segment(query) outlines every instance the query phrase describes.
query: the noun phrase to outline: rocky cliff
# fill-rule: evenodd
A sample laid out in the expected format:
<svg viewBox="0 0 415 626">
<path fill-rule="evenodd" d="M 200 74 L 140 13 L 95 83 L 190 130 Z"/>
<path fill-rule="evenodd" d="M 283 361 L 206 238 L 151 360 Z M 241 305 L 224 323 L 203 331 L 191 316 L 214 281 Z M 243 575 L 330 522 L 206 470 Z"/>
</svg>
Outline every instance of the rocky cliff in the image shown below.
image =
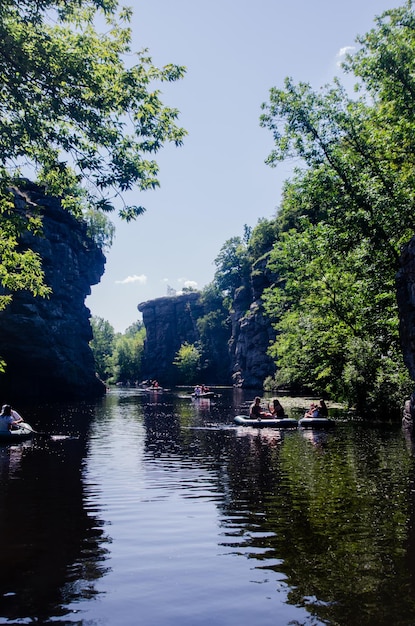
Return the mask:
<svg viewBox="0 0 415 626">
<path fill-rule="evenodd" d="M 228 336 L 217 337 L 215 341 L 225 345 L 209 346 L 211 358 L 213 351 L 218 355 L 206 369 L 204 382 L 211 384 L 233 384 L 240 387 L 260 389 L 266 377 L 275 375 L 275 366 L 267 351 L 271 339 L 275 336 L 271 326 L 264 314 L 260 297 L 265 287 L 271 283 L 265 267 L 266 262 L 264 259 L 261 267 L 257 266 L 251 277 L 251 283 L 248 288 L 242 287 L 235 294 L 231 315 L 231 323 Z M 201 340 L 196 321 L 207 313 L 200 301 L 200 293 L 194 292 L 178 296 L 170 296 L 153 300 L 139 304 L 138 309 L 143 313 L 143 320 L 146 330 L 146 339 L 142 369 L 144 378 L 157 379 L 164 385 L 174 385 L 177 377 L 177 370 L 172 363 L 182 343 L 187 342 L 191 344 Z"/>
<path fill-rule="evenodd" d="M 84 303 L 92 285 L 98 283 L 104 271 L 105 258 L 102 252 L 86 234 L 86 227 L 61 208 L 59 199 L 45 196 L 40 188 L 28 183 L 24 190 L 15 191 L 15 210 L 38 210 L 43 219 L 43 236 L 35 237 L 29 234 L 24 235 L 21 242 L 22 247 L 30 247 L 42 256 L 46 282 L 52 289 L 52 294 L 48 299 L 36 298 L 26 292 L 17 292 L 10 307 L 0 312 L 0 353 L 7 363 L 6 373 L 0 376 L 1 402 L 12 402 L 25 398 L 79 398 L 99 396 L 105 392 L 105 386 L 96 378 L 93 356 L 89 346 L 92 335 L 89 310 Z"/>
<path fill-rule="evenodd" d="M 264 314 L 261 298 L 265 288 L 270 286 L 273 278 L 267 268 L 267 259 L 266 255 L 255 264 L 251 276 L 249 288 L 242 287 L 235 295 L 232 314 L 232 335 L 229 343 L 232 365 L 232 375 L 234 384 L 241 387 L 261 389 L 266 378 L 275 374 L 275 365 L 267 353 L 270 342 L 276 337 L 269 321 Z"/>
<path fill-rule="evenodd" d="M 400 325 L 400 336 L 404 361 L 409 371 L 411 378 L 415 381 L 415 236 L 411 240 L 403 249 L 400 262 L 401 267 L 397 275 L 397 300 L 399 309 Z M 412 422 L 415 418 L 415 392 L 410 399 L 405 404 L 404 419 Z"/>
<path fill-rule="evenodd" d="M 143 315 L 143 320 L 146 330 L 146 337 L 142 367 L 143 378 L 156 379 L 164 385 L 171 385 L 176 383 L 177 369 L 173 364 L 174 359 L 182 344 L 186 342 L 193 344 L 199 340 L 199 333 L 197 327 L 197 319 L 203 315 L 204 311 L 200 301 L 199 292 L 190 292 L 182 295 L 162 297 L 139 304 L 138 309 Z"/>
</svg>

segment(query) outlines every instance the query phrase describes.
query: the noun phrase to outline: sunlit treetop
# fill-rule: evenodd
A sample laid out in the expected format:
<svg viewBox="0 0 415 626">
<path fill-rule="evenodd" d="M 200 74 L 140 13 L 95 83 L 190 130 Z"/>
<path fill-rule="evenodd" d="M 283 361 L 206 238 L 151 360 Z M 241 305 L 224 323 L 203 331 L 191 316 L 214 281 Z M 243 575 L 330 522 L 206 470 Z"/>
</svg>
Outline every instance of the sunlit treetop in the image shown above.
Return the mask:
<svg viewBox="0 0 415 626">
<path fill-rule="evenodd" d="M 181 144 L 186 133 L 177 125 L 178 111 L 163 104 L 159 88 L 162 82 L 176 80 L 184 76 L 185 68 L 171 64 L 157 69 L 145 49 L 134 54 L 131 50 L 130 9 L 120 7 L 117 0 L 2 0 L 0 7 L 0 183 L 4 193 L 11 179 L 24 175 L 46 185 L 48 192 L 62 197 L 64 207 L 79 215 L 86 206 L 110 212 L 125 192 L 136 188 L 138 192 L 158 187 L 158 166 L 153 156 L 167 143 Z M 129 221 L 143 212 L 143 206 L 129 206 L 118 202 L 120 216 Z"/>
</svg>

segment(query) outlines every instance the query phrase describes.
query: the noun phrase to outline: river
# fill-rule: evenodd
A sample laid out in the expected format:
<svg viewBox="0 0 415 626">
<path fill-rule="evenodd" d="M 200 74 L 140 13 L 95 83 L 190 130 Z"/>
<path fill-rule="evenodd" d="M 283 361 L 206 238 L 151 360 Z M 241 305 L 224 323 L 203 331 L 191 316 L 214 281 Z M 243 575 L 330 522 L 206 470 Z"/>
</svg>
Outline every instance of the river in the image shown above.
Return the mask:
<svg viewBox="0 0 415 626">
<path fill-rule="evenodd" d="M 246 412 L 254 393 L 223 388 L 218 399 L 192 401 L 184 392 L 144 393 L 136 389 L 113 390 L 97 402 L 17 407 L 34 428 L 55 435 L 12 446 L 0 446 L 0 521 L 3 540 L 0 564 L 0 624 L 48 624 L 88 626 L 198 626 L 403 625 L 415 625 L 415 586 L 414 445 L 399 426 L 338 423 L 331 432 L 259 430 L 233 426 L 233 416 Z M 298 399 L 281 398 L 293 417 L 303 410 Z"/>
</svg>

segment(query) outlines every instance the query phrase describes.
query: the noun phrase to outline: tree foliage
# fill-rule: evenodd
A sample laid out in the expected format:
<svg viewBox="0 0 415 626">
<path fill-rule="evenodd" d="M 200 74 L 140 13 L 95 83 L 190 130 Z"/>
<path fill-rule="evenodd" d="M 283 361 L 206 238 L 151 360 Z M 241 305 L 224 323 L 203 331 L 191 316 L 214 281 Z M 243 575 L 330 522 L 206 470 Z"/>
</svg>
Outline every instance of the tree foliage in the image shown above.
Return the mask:
<svg viewBox="0 0 415 626">
<path fill-rule="evenodd" d="M 95 359 L 96 371 L 101 379 L 110 383 L 121 383 L 125 384 L 135 382 L 141 378 L 141 363 L 146 333 L 143 323 L 139 320 L 126 329 L 125 333 L 115 333 L 114 329 L 110 323 L 102 318 L 95 316 L 91 320 L 93 339 L 90 344 Z"/>
<path fill-rule="evenodd" d="M 104 381 L 108 380 L 112 374 L 113 370 L 113 354 L 115 343 L 115 333 L 114 329 L 110 323 L 102 318 L 94 315 L 91 319 L 91 323 L 93 338 L 90 343 L 90 346 L 94 356 L 96 371 L 100 379 Z"/>
<path fill-rule="evenodd" d="M 225 242 L 215 260 L 216 269 L 214 280 L 219 290 L 227 294 L 232 300 L 238 287 L 249 284 L 250 268 L 250 264 L 247 247 L 247 238 L 243 238 L 235 236 Z"/>
<path fill-rule="evenodd" d="M 402 362 L 399 340 L 395 282 L 402 244 L 409 240 L 415 230 L 413 144 L 414 113 L 412 84 L 415 41 L 415 20 L 410 1 L 405 7 L 387 12 L 376 21 L 377 27 L 359 40 L 361 47 L 356 55 L 348 57 L 344 70 L 355 74 L 358 83 L 355 96 L 350 96 L 338 80 L 316 94 L 307 84 L 296 85 L 288 78 L 283 89 L 271 88 L 269 102 L 263 105 L 261 124 L 271 130 L 276 145 L 267 161 L 272 165 L 285 158 L 300 157 L 304 165 L 285 186 L 282 206 L 277 222 L 281 234 L 272 254 L 271 267 L 279 278 L 264 298 L 279 335 L 271 350 L 279 368 L 278 378 L 285 382 L 302 382 L 319 391 L 340 395 L 360 409 L 374 408 L 380 396 L 387 394 L 394 407 L 409 390 L 409 379 Z"/>
<path fill-rule="evenodd" d="M 159 90 L 153 85 L 167 81 L 174 81 L 183 76 L 184 68 L 170 64 L 160 69 L 155 67 L 146 51 L 136 53 L 136 64 L 126 65 L 127 55 L 131 57 L 131 33 L 128 25 L 131 15 L 130 9 L 119 9 L 116 0 L 89 0 L 24 2 L 10 0 L 1 3 L 0 12 L 0 153 L 1 174 L 6 180 L 10 172 L 19 173 L 19 166 L 31 166 L 51 193 L 64 197 L 65 206 L 78 211 L 85 202 L 105 211 L 114 209 L 113 198 L 136 186 L 142 191 L 158 186 L 156 161 L 146 156 L 154 154 L 167 142 L 181 144 L 185 131 L 176 125 L 178 111 L 162 104 Z M 122 207 L 120 215 L 128 220 L 143 212 L 141 207 Z M 103 23 L 104 28 L 98 31 L 97 23 Z"/>
<path fill-rule="evenodd" d="M 36 295 L 47 295 L 49 289 L 44 285 L 40 258 L 30 250 L 22 251 L 18 246 L 19 237 L 26 229 L 38 235 L 42 227 L 34 206 L 29 204 L 23 212 L 14 207 L 12 188 L 22 184 L 22 176 L 29 176 L 45 186 L 47 193 L 62 197 L 62 206 L 80 218 L 86 213 L 91 233 L 100 245 L 110 245 L 113 235 L 112 226 L 96 213 L 113 211 L 118 201 L 120 217 L 128 221 L 141 214 L 144 209 L 141 205 L 127 206 L 123 200 L 123 193 L 134 188 L 143 191 L 158 186 L 158 168 L 154 156 L 166 142 L 181 145 L 185 131 L 177 125 L 178 111 L 163 104 L 159 87 L 164 82 L 176 81 L 184 75 L 184 68 L 173 64 L 156 68 L 146 50 L 133 54 L 131 50 L 130 9 L 120 8 L 117 0 L 2 0 L 0 8 L 0 281 L 3 293 L 0 297 L 0 309 L 9 302 L 13 291 L 26 288 Z"/>
<path fill-rule="evenodd" d="M 114 348 L 112 361 L 113 365 L 113 382 L 134 383 L 141 380 L 141 361 L 144 349 L 144 344 L 146 333 L 145 328 L 141 322 L 137 322 L 126 330 L 124 334 L 115 336 Z"/>
<path fill-rule="evenodd" d="M 180 347 L 176 355 L 173 363 L 179 370 L 181 378 L 181 383 L 188 384 L 192 384 L 196 383 L 200 368 L 201 350 L 196 344 L 191 344 L 185 341 Z"/>
</svg>

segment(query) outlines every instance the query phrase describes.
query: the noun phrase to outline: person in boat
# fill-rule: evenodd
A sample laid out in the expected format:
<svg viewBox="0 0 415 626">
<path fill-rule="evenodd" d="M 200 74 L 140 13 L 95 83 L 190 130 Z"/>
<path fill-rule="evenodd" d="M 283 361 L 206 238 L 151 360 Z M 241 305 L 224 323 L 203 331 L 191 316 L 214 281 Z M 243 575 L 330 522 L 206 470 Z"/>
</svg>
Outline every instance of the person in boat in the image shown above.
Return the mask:
<svg viewBox="0 0 415 626">
<path fill-rule="evenodd" d="M 197 397 L 201 395 L 202 391 L 202 387 L 200 385 L 196 385 L 193 392 L 194 396 Z"/>
<path fill-rule="evenodd" d="M 322 399 L 319 400 L 318 411 L 318 417 L 328 417 L 328 408 L 324 400 Z"/>
<path fill-rule="evenodd" d="M 252 419 L 257 419 L 263 417 L 267 415 L 267 413 L 262 410 L 261 405 L 261 399 L 258 395 L 254 400 L 250 407 L 250 412 L 249 417 Z"/>
<path fill-rule="evenodd" d="M 272 417 L 278 418 L 282 418 L 285 417 L 285 412 L 283 407 L 278 399 L 279 398 L 273 398 L 270 403 L 269 406 L 269 411 Z"/>
<path fill-rule="evenodd" d="M 13 426 L 18 424 L 24 420 L 17 412 L 12 409 L 11 405 L 6 404 L 2 406 L 2 409 L 0 415 L 0 432 L 5 432 L 11 430 Z"/>
<path fill-rule="evenodd" d="M 305 418 L 315 418 L 319 417 L 319 414 L 318 405 L 313 402 L 312 402 L 309 409 L 304 415 Z"/>
</svg>

